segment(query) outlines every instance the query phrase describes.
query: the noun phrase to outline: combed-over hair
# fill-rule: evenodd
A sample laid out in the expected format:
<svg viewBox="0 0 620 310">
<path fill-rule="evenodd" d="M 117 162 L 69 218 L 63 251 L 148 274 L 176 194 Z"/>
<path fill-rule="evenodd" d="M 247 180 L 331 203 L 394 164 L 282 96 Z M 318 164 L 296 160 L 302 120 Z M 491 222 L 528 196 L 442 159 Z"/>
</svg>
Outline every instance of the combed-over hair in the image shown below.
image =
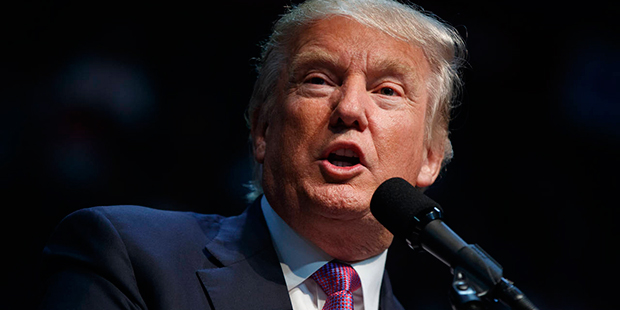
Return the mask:
<svg viewBox="0 0 620 310">
<path fill-rule="evenodd" d="M 459 74 L 465 56 L 465 44 L 455 29 L 413 4 L 407 5 L 391 0 L 310 0 L 292 8 L 275 23 L 270 39 L 262 46 L 261 57 L 258 64 L 258 75 L 245 117 L 253 134 L 263 129 L 270 114 L 278 100 L 280 78 L 289 61 L 291 47 L 298 34 L 317 21 L 336 16 L 343 16 L 354 20 L 364 25 L 380 30 L 397 39 L 421 48 L 431 68 L 431 75 L 428 82 L 429 100 L 425 128 L 425 142 L 435 152 L 444 154 L 443 166 L 449 162 L 453 155 L 453 151 L 448 135 L 448 127 L 451 109 L 462 83 Z M 247 196 L 248 200 L 253 200 L 262 193 L 262 165 L 255 163 L 253 180 L 250 185 L 251 191 Z"/>
</svg>

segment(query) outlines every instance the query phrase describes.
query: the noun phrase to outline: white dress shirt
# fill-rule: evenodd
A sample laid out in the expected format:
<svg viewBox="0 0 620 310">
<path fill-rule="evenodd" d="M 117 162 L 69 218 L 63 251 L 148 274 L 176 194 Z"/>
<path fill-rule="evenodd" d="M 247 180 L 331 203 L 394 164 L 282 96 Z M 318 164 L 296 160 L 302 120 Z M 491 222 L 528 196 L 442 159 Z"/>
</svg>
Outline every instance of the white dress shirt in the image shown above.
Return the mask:
<svg viewBox="0 0 620 310">
<path fill-rule="evenodd" d="M 261 202 L 261 207 L 269 229 L 273 243 L 279 259 L 294 310 L 321 310 L 326 300 L 326 295 L 314 280 L 310 278 L 312 274 L 333 258 L 309 241 L 294 231 L 271 207 L 263 195 Z M 380 289 L 386 260 L 387 250 L 378 255 L 351 265 L 359 275 L 361 282 L 361 288 L 353 292 L 355 310 L 378 310 L 379 304 Z"/>
</svg>

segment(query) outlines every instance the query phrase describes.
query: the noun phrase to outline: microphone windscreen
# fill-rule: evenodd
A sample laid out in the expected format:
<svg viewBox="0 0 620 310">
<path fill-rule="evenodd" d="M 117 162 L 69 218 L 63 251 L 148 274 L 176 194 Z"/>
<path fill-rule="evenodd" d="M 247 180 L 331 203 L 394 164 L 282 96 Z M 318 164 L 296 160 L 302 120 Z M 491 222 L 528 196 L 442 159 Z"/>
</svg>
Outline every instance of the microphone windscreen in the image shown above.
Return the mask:
<svg viewBox="0 0 620 310">
<path fill-rule="evenodd" d="M 416 226 L 416 216 L 424 214 L 434 208 L 441 210 L 439 205 L 405 180 L 401 178 L 391 178 L 382 183 L 377 189 L 373 195 L 370 205 L 371 212 L 375 218 L 393 234 L 393 235 L 408 238 Z"/>
</svg>

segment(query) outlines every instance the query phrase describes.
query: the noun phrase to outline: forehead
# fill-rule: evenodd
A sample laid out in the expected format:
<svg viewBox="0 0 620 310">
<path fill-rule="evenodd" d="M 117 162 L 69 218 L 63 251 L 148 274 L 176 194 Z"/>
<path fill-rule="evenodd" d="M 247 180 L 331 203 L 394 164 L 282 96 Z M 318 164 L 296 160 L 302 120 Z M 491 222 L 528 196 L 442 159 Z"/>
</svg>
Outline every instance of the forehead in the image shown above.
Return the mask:
<svg viewBox="0 0 620 310">
<path fill-rule="evenodd" d="M 317 21 L 303 30 L 295 41 L 292 50 L 292 56 L 289 64 L 293 67 L 299 64 L 305 64 L 311 62 L 317 62 L 350 66 L 357 66 L 366 71 L 371 70 L 394 71 L 425 75 L 430 70 L 422 49 L 409 43 L 395 38 L 377 29 L 366 26 L 347 17 L 336 16 L 330 18 Z"/>
</svg>

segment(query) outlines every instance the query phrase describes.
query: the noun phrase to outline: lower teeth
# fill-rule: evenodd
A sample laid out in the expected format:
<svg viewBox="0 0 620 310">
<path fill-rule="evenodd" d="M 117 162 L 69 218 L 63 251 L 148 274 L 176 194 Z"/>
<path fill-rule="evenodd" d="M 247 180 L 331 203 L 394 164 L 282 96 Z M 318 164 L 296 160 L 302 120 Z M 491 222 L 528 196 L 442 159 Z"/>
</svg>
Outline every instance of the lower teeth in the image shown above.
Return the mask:
<svg viewBox="0 0 620 310">
<path fill-rule="evenodd" d="M 335 161 L 332 163 L 336 166 L 341 167 L 345 167 L 352 166 L 349 163 L 341 161 Z"/>
</svg>

